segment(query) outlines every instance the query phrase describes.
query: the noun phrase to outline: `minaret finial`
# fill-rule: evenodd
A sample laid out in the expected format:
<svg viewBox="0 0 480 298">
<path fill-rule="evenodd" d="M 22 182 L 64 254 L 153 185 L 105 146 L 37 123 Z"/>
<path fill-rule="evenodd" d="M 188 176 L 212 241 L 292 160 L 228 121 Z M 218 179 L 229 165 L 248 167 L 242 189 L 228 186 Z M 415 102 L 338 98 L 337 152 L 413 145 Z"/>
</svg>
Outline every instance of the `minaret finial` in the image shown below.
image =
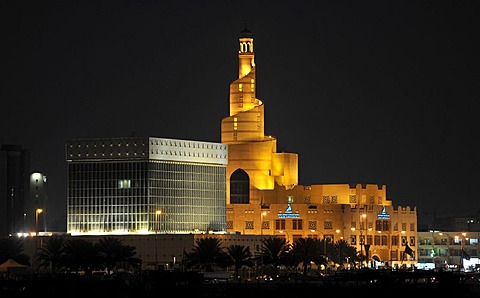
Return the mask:
<svg viewBox="0 0 480 298">
<path fill-rule="evenodd" d="M 247 25 L 247 21 L 245 19 L 244 22 L 244 26 L 245 26 L 241 33 L 242 38 L 243 37 L 246 37 L 251 38 L 252 36 L 252 34 L 249 29 L 248 31 Z"/>
</svg>

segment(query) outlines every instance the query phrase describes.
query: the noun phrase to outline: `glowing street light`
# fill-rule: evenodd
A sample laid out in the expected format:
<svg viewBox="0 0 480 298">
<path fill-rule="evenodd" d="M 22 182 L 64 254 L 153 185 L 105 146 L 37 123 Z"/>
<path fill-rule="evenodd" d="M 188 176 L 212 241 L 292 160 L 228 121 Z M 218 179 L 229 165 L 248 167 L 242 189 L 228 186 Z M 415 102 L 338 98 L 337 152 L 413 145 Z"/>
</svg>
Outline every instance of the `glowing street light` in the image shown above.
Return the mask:
<svg viewBox="0 0 480 298">
<path fill-rule="evenodd" d="M 261 213 L 261 221 L 260 223 L 261 235 L 263 235 L 263 219 L 265 215 L 266 217 L 267 213 L 268 212 L 264 211 L 262 212 Z"/>
<path fill-rule="evenodd" d="M 285 233 L 286 235 L 286 240 L 288 244 L 290 242 L 289 237 L 290 239 L 289 234 L 288 232 L 283 230 L 279 230 L 279 231 L 281 234 Z"/>
<path fill-rule="evenodd" d="M 360 256 L 364 257 L 363 256 L 363 248 L 366 243 L 366 234 L 364 237 L 363 232 L 365 229 L 365 235 L 366 233 L 366 219 L 367 215 L 364 213 L 360 215 L 365 221 L 365 226 L 363 226 L 363 222 L 361 220 L 360 225 L 360 245 L 361 251 Z M 367 263 L 368 266 L 368 262 L 367 257 L 369 256 L 365 256 L 365 260 Z M 363 265 L 363 260 L 361 264 Z"/>
<path fill-rule="evenodd" d="M 162 213 L 162 211 L 160 210 L 156 210 L 155 213 L 155 232 L 158 233 L 159 227 L 159 221 L 158 219 L 159 217 Z"/>
<path fill-rule="evenodd" d="M 155 269 L 159 268 L 158 267 L 158 247 L 157 242 L 159 225 L 159 221 L 158 219 L 162 212 L 161 210 L 156 210 L 155 213 Z"/>
<path fill-rule="evenodd" d="M 40 234 L 39 233 L 38 223 L 39 219 L 39 213 L 40 215 L 43 211 L 43 209 L 39 208 L 37 208 L 35 213 L 35 217 L 36 235 Z"/>
</svg>

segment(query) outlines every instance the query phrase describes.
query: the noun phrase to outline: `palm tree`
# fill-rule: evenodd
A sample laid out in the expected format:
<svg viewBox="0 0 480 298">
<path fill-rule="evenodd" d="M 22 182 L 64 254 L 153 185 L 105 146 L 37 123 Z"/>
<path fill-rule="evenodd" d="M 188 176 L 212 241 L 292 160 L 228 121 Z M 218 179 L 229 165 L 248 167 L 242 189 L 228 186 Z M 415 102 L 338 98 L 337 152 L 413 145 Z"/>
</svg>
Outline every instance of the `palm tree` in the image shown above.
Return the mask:
<svg viewBox="0 0 480 298">
<path fill-rule="evenodd" d="M 226 248 L 227 252 L 227 253 L 233 262 L 235 270 L 235 278 L 239 278 L 239 273 L 240 269 L 244 266 L 251 267 L 253 266 L 252 258 L 253 256 L 251 252 L 250 251 L 249 246 L 237 245 L 230 245 L 230 246 Z"/>
<path fill-rule="evenodd" d="M 297 264 L 302 264 L 302 270 L 304 275 L 306 275 L 311 262 L 318 264 L 323 261 L 322 250 L 322 246 L 321 241 L 315 238 L 299 238 L 293 243 L 292 252 Z"/>
<path fill-rule="evenodd" d="M 263 239 L 262 244 L 261 251 L 259 256 L 262 261 L 262 265 L 271 265 L 275 274 L 279 273 L 278 272 L 278 268 L 286 263 L 286 259 L 290 250 L 290 244 L 288 244 L 285 238 L 280 238 L 272 236 Z"/>
<path fill-rule="evenodd" d="M 113 268 L 117 267 L 120 262 L 125 262 L 128 266 L 128 267 L 137 269 L 141 263 L 140 259 L 135 257 L 135 247 L 131 246 L 125 245 L 122 240 L 112 237 L 106 237 L 101 239 L 96 243 L 95 248 L 103 264 L 103 266 L 107 269 L 107 273 L 110 274 Z"/>
<path fill-rule="evenodd" d="M 60 236 L 55 236 L 48 239 L 40 250 L 38 257 L 38 260 L 40 264 L 39 267 L 50 268 L 52 273 L 56 274 L 58 269 L 62 267 L 64 263 L 64 247 L 65 239 Z"/>
<path fill-rule="evenodd" d="M 19 263 L 23 265 L 30 265 L 30 260 L 27 255 L 23 253 L 24 249 L 24 244 L 19 238 L 11 237 L 0 238 L 0 265 L 9 259 L 12 259 Z"/>
<path fill-rule="evenodd" d="M 205 238 L 200 238 L 196 239 L 192 252 L 186 254 L 186 268 L 196 269 L 200 271 L 212 272 L 215 266 L 223 266 L 225 262 L 225 258 L 226 254 L 223 252 L 223 248 L 221 246 L 221 239 L 210 237 Z"/>
<path fill-rule="evenodd" d="M 84 239 L 70 239 L 64 242 L 65 263 L 65 267 L 71 272 L 75 272 L 84 271 L 86 275 L 90 275 L 94 269 L 98 269 L 101 268 L 101 261 L 94 246 L 91 242 Z"/>
<path fill-rule="evenodd" d="M 356 248 L 350 245 L 349 245 L 347 241 L 343 239 L 339 239 L 341 240 L 336 241 L 333 246 L 333 250 L 331 258 L 335 263 L 339 264 L 343 264 L 352 262 L 355 263 L 355 261 L 359 259 L 358 256 Z"/>
</svg>

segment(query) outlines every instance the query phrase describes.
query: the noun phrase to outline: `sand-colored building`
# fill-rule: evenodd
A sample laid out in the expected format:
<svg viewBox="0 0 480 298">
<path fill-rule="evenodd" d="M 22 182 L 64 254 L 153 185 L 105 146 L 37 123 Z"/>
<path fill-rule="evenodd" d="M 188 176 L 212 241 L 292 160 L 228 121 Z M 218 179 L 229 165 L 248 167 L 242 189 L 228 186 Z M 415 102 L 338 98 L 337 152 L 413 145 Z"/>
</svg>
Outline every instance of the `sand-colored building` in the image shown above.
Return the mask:
<svg viewBox="0 0 480 298">
<path fill-rule="evenodd" d="M 368 184 L 334 184 L 298 185 L 298 155 L 294 153 L 277 152 L 277 140 L 275 136 L 265 134 L 264 129 L 265 103 L 256 97 L 256 70 L 254 50 L 254 39 L 252 33 L 245 28 L 239 39 L 239 66 L 238 79 L 231 83 L 229 99 L 230 113 L 221 123 L 221 142 L 228 145 L 227 184 L 227 231 L 248 235 L 273 235 L 286 238 L 291 242 L 300 237 L 319 237 L 335 241 L 343 238 L 364 254 L 364 244 L 368 244 L 369 258 L 378 261 L 371 263 L 396 266 L 401 265 L 410 266 L 416 264 L 417 213 L 415 207 L 405 206 L 395 207 L 387 197 L 386 185 Z M 403 253 L 406 247 L 410 247 L 414 252 L 412 257 Z"/>
</svg>

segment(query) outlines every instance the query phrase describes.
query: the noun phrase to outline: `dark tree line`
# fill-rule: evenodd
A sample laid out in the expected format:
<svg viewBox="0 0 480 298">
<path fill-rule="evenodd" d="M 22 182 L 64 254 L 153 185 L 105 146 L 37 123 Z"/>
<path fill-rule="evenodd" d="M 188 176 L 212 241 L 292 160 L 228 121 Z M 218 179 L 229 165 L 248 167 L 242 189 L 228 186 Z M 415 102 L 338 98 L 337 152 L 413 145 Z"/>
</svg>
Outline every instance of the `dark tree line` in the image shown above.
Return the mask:
<svg viewBox="0 0 480 298">
<path fill-rule="evenodd" d="M 305 275 L 312 271 L 338 267 L 343 268 L 348 264 L 353 268 L 361 258 L 354 247 L 349 245 L 345 240 L 341 239 L 333 243 L 324 239 L 310 238 L 298 238 L 291 245 L 283 238 L 269 236 L 263 239 L 260 251 L 253 253 L 249 246 L 239 245 L 232 245 L 224 247 L 220 238 L 211 237 L 197 238 L 191 252 L 185 252 L 182 261 L 183 268 L 190 271 L 209 272 L 228 269 L 234 269 L 236 279 L 241 276 L 241 272 L 243 268 L 254 269 L 258 272 L 274 275 L 278 275 L 281 270 L 288 272 L 299 272 Z M 85 239 L 65 238 L 61 236 L 55 236 L 47 239 L 39 250 L 36 256 L 39 268 L 51 273 L 75 273 L 82 272 L 88 275 L 95 271 L 104 271 L 110 274 L 119 268 L 140 271 L 142 260 L 136 257 L 135 247 L 125 245 L 122 240 L 114 237 L 105 237 L 94 243 Z M 0 238 L 0 262 L 5 262 L 9 257 L 21 264 L 30 265 L 29 257 L 23 254 L 23 243 L 17 237 Z"/>
<path fill-rule="evenodd" d="M 314 265 L 317 271 L 321 267 L 326 268 L 339 266 L 343 269 L 348 263 L 352 268 L 360 258 L 355 247 L 349 245 L 345 240 L 341 239 L 333 243 L 325 239 L 309 238 L 300 238 L 294 241 L 292 245 L 288 243 L 285 238 L 271 237 L 266 237 L 262 242 L 260 252 L 253 254 L 248 246 L 238 245 L 233 245 L 223 248 L 221 239 L 210 237 L 196 239 L 194 247 L 191 252 L 184 252 L 184 266 L 186 270 L 195 270 L 207 272 L 223 269 L 234 265 L 235 277 L 239 277 L 241 268 L 261 267 L 261 271 L 274 275 L 278 275 L 281 268 L 283 268 L 288 272 L 295 272 L 299 271 L 306 276 Z"/>
<path fill-rule="evenodd" d="M 52 273 L 56 273 L 60 271 L 65 272 L 77 273 L 81 271 L 88 275 L 95 271 L 105 271 L 109 274 L 113 273 L 114 269 L 122 268 L 129 270 L 139 270 L 141 266 L 141 259 L 136 257 L 135 247 L 124 244 L 122 240 L 114 237 L 105 237 L 94 243 L 84 239 L 65 239 L 62 237 L 53 237 L 48 239 L 38 254 L 38 259 L 40 266 L 45 268 Z"/>
<path fill-rule="evenodd" d="M 36 259 L 39 265 L 39 269 L 43 269 L 48 272 L 55 274 L 60 272 L 65 273 L 74 273 L 83 272 L 88 275 L 95 271 L 105 271 L 110 274 L 119 267 L 130 270 L 140 270 L 142 260 L 136 257 L 135 247 L 125 245 L 122 240 L 112 237 L 106 237 L 101 239 L 96 243 L 83 239 L 66 239 L 61 236 L 53 236 L 44 241 L 42 247 L 38 249 Z M 23 265 L 31 265 L 29 257 L 23 253 L 24 249 L 23 242 L 18 238 L 12 237 L 0 238 L 0 264 L 11 258 Z"/>
</svg>

